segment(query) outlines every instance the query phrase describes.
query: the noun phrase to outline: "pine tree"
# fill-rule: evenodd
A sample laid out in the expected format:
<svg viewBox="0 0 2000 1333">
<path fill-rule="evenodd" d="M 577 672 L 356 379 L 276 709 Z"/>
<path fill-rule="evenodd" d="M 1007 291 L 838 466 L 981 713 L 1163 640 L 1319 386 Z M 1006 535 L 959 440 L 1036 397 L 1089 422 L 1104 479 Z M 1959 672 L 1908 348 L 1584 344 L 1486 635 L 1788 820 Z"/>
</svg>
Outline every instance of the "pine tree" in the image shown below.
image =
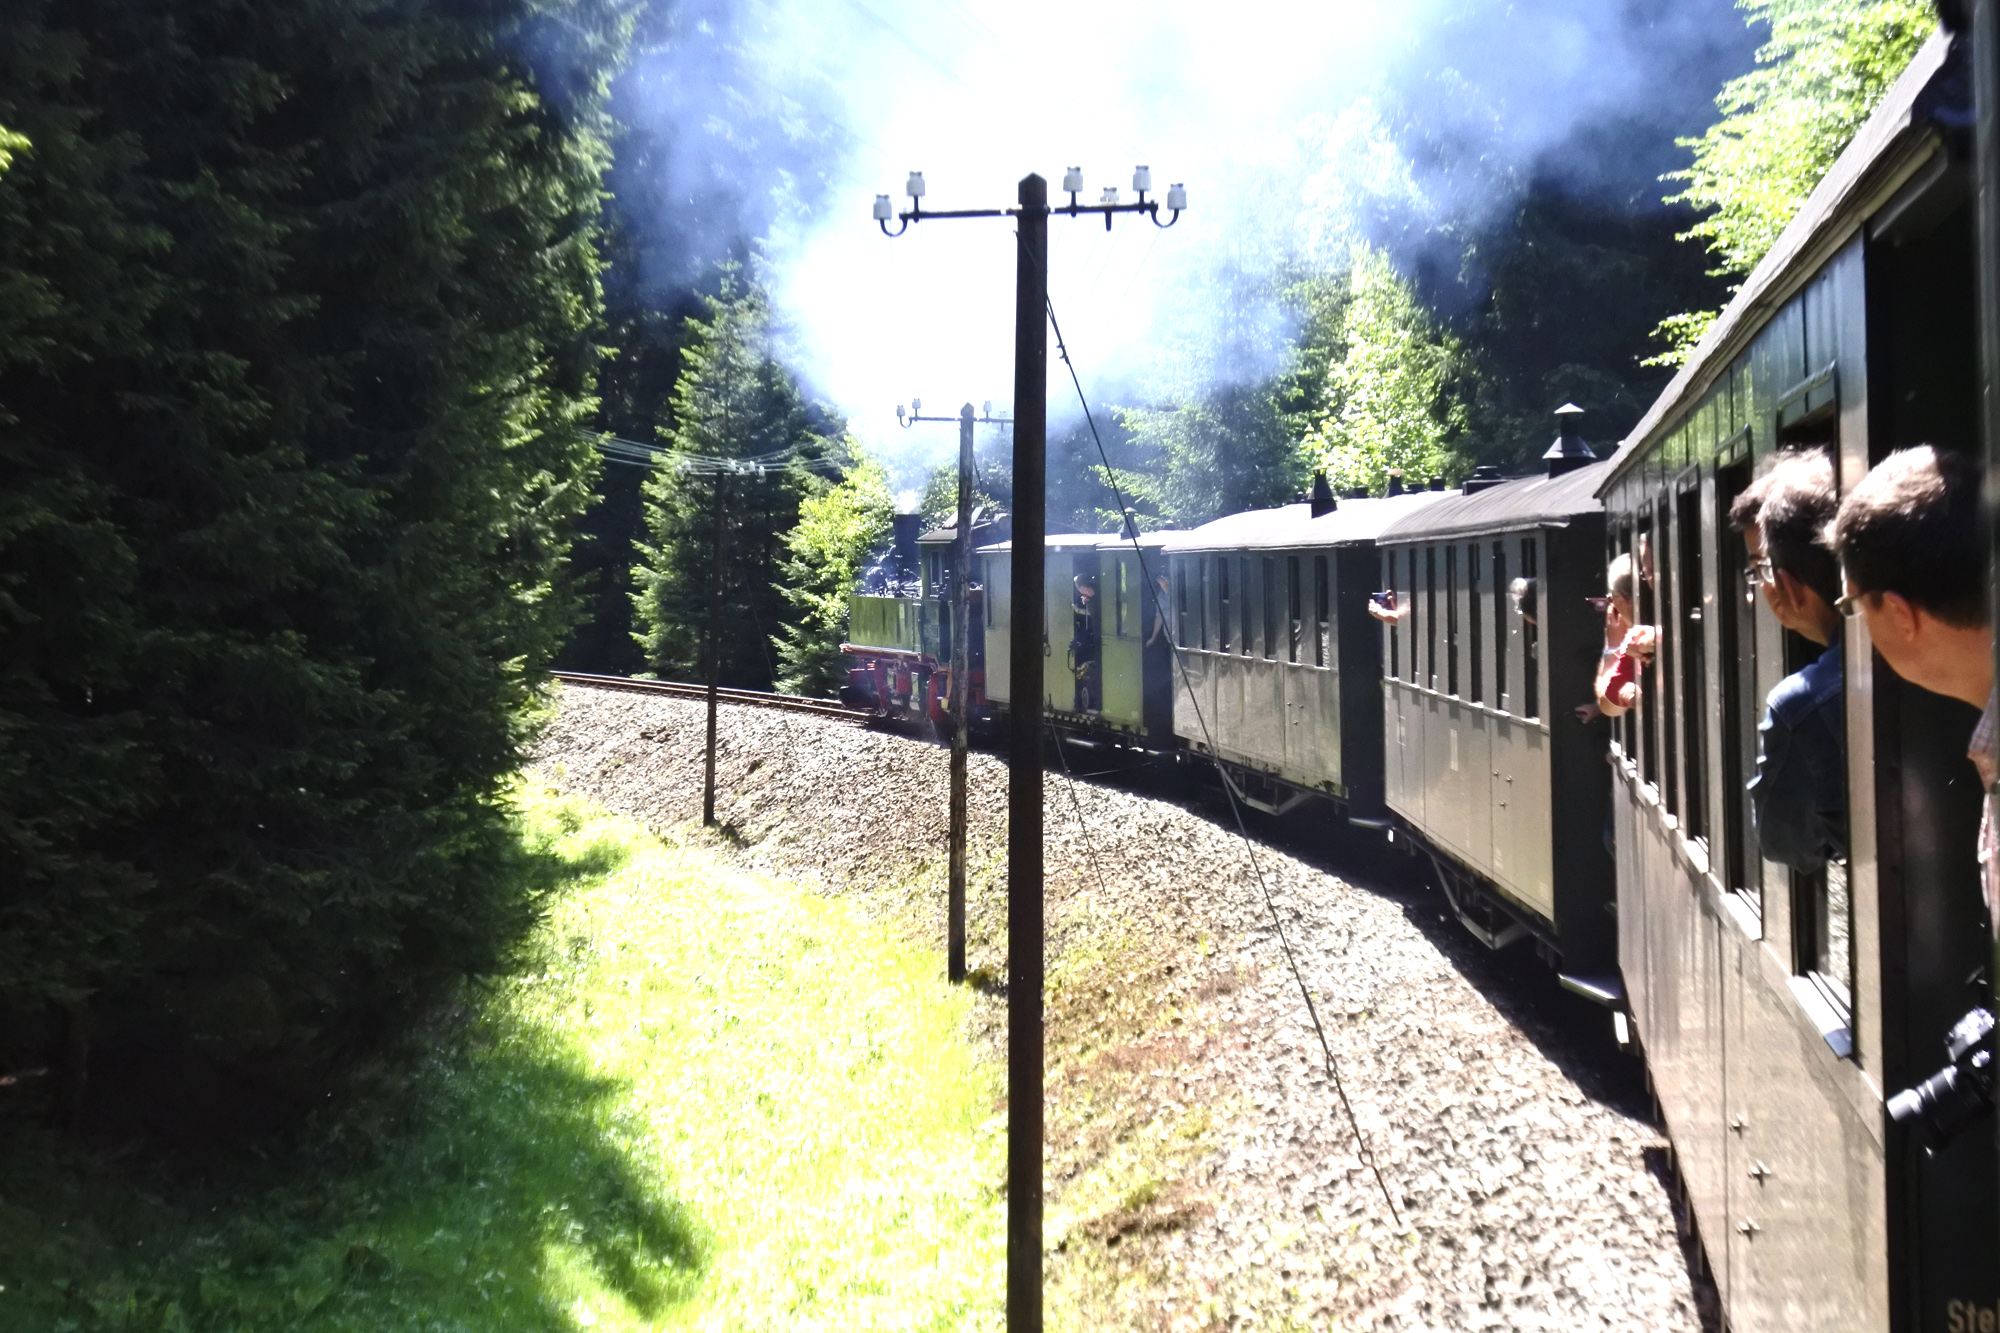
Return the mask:
<svg viewBox="0 0 2000 1333">
<path fill-rule="evenodd" d="M 736 265 L 724 266 L 719 293 L 706 299 L 706 318 L 691 317 L 671 406 L 671 423 L 661 430 L 669 451 L 644 486 L 647 535 L 634 576 L 637 635 L 648 663 L 664 676 L 691 679 L 705 674 L 704 644 L 717 570 L 717 508 L 721 509 L 722 680 L 734 686 L 771 690 L 780 675 L 773 644 L 793 609 L 771 581 L 785 555 L 785 536 L 797 523 L 801 504 L 812 489 L 811 473 L 841 463 L 833 443 L 845 429 L 807 406 L 790 372 L 777 357 L 768 295 Z M 734 460 L 738 470 L 717 472 L 716 460 Z"/>
<path fill-rule="evenodd" d="M 780 689 L 812 696 L 832 696 L 844 679 L 840 651 L 849 597 L 868 558 L 890 533 L 894 506 L 885 469 L 850 441 L 847 452 L 856 460 L 837 484 L 820 483 L 820 490 L 801 501 L 797 523 L 786 535 L 776 585 L 791 607 L 777 644 Z"/>
<path fill-rule="evenodd" d="M 598 296 L 593 234 L 604 155 L 601 99 L 630 23 L 618 0 L 500 0 L 472 8 L 435 3 L 23 0 L 0 10 L 0 121 L 28 141 L 0 179 L 0 827 L 0 1062 L 66 1052 L 71 1090 L 118 1087 L 122 1052 L 147 1051 L 155 1068 L 208 1068 L 296 1095 L 386 1042 L 461 977 L 495 965 L 533 914 L 503 794 L 540 705 L 539 677 L 575 609 L 559 577 L 568 535 L 595 466 L 578 421 L 589 410 Z M 148 1107 L 171 1103 L 170 1090 L 132 1091 Z M 101 1052 L 86 1086 L 81 1057 Z"/>
</svg>

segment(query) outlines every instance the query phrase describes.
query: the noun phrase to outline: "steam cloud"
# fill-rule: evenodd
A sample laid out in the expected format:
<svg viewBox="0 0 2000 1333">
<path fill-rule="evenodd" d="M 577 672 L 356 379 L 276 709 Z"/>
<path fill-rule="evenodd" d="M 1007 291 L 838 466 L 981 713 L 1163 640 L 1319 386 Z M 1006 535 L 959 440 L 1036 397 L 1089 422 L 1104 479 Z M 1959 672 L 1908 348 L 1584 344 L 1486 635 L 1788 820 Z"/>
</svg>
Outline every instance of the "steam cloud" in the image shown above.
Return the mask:
<svg viewBox="0 0 2000 1333">
<path fill-rule="evenodd" d="M 956 447 L 951 425 L 898 429 L 893 406 L 921 395 L 929 413 L 1011 397 L 1013 234 L 1006 221 L 929 222 L 887 241 L 868 218 L 873 194 L 900 196 L 909 169 L 925 171 L 930 208 L 1010 206 L 1019 176 L 1084 167 L 1090 202 L 1109 184 L 1129 200 L 1132 166 L 1149 164 L 1158 193 L 1186 181 L 1192 208 L 1176 228 L 1158 232 L 1142 219 L 1051 221 L 1051 297 L 1094 400 L 1263 372 L 1281 339 L 1275 311 L 1231 296 L 1287 260 L 1327 260 L 1356 238 L 1456 266 L 1464 237 L 1511 206 L 1534 176 L 1643 208 L 1665 193 L 1656 177 L 1684 160 L 1672 141 L 1707 124 L 1720 82 L 1747 67 L 1757 39 L 1731 0 L 1348 0 L 1218 7 L 1186 0 L 1025 0 L 1002 9 L 945 0 L 682 0 L 658 40 L 620 80 L 618 113 L 632 127 L 614 184 L 649 222 L 647 277 L 664 287 L 686 282 L 749 238 L 760 238 L 778 306 L 790 324 L 790 356 L 806 384 L 850 416 L 857 434 L 896 464 L 902 486 Z M 1052 418 L 1074 408 L 1052 371 Z"/>
</svg>

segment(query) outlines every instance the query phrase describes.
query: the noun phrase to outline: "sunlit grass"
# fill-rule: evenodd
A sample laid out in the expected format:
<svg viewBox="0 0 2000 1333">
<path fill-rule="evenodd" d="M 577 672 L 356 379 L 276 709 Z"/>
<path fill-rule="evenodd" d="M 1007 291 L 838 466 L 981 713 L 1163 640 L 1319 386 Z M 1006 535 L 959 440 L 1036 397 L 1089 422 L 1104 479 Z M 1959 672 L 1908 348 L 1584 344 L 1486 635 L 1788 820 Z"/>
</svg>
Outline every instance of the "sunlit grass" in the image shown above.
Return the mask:
<svg viewBox="0 0 2000 1333">
<path fill-rule="evenodd" d="M 532 836 L 577 864 L 616 867 L 585 878 L 555 903 L 528 971 L 483 999 L 478 1017 L 435 1056 L 366 1163 L 246 1191 L 146 1190 L 116 1164 L 65 1156 L 57 1140 L 21 1133 L 0 1147 L 0 1330 L 474 1330 L 951 1329 L 997 1325 L 1002 1268 L 1001 1137 L 994 1073 L 974 1058 L 963 1035 L 966 997 L 941 983 L 939 962 L 797 887 L 732 871 L 707 849 L 665 846 L 632 823 L 543 792 L 525 797 Z"/>
</svg>

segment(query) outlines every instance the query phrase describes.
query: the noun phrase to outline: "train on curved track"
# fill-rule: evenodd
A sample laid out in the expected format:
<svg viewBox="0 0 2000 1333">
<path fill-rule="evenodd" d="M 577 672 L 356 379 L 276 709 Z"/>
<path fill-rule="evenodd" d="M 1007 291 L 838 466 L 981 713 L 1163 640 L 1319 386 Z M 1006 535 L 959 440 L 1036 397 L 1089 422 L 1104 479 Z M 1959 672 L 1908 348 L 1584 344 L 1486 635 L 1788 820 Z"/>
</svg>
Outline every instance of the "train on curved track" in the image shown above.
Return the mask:
<svg viewBox="0 0 2000 1333">
<path fill-rule="evenodd" d="M 1000 526 L 978 531 L 974 579 L 961 591 L 948 576 L 950 532 L 900 534 L 906 586 L 853 600 L 848 703 L 880 715 L 938 719 L 949 684 L 951 602 L 971 599 L 968 694 L 977 715 L 1005 712 L 1010 636 L 1039 632 L 1049 656 L 1047 718 L 1069 734 L 1213 761 L 1247 803 L 1276 812 L 1310 801 L 1427 859 L 1459 919 L 1491 947 L 1533 942 L 1570 988 L 1607 1006 L 1644 1061 L 1728 1326 L 1740 1333 L 1848 1329 L 1989 1333 L 2000 1325 L 2000 1167 L 1990 1123 L 1933 1152 L 1885 1113 L 1885 1100 L 1939 1065 L 1943 1033 L 1982 993 L 1989 943 L 1973 851 L 1981 788 L 1965 753 L 1971 710 L 1898 681 L 1874 656 L 1856 620 L 1844 641 L 1851 858 L 1809 877 L 1760 856 L 1746 801 L 1765 694 L 1804 659 L 1803 647 L 1745 587 L 1745 551 L 1726 516 L 1760 460 L 1793 443 L 1829 447 L 1843 488 L 1901 446 L 1981 449 L 1974 187 L 1963 139 L 1963 58 L 1941 34 L 1918 55 L 1658 400 L 1609 457 L 1595 458 L 1568 417 L 1540 475 L 1370 497 L 1330 495 L 1174 532 L 1048 537 L 1043 625 L 1009 624 L 1011 549 Z M 1660 634 L 1640 706 L 1615 720 L 1577 715 L 1593 697 L 1606 563 L 1627 552 L 1640 564 L 1638 618 Z M 1386 626 L 1368 613 L 1370 597 L 1391 591 L 1402 616 Z M 1517 579 L 1533 580 L 1531 602 L 1509 595 Z M 1076 611 L 1082 585 L 1096 589 L 1089 615 Z"/>
</svg>

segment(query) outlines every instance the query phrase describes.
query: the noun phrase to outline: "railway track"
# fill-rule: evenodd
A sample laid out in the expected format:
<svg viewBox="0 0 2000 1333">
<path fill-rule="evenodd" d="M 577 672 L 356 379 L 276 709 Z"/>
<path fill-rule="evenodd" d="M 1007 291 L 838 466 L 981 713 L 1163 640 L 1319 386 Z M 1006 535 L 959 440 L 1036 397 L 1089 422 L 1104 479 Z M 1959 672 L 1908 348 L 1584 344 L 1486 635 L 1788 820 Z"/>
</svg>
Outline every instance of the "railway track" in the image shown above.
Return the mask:
<svg viewBox="0 0 2000 1333">
<path fill-rule="evenodd" d="M 723 702 L 836 717 L 858 723 L 866 722 L 866 716 L 831 700 L 821 700 L 792 695 L 720 687 L 716 693 Z M 558 671 L 550 674 L 564 683 L 607 689 L 701 699 L 707 696 L 707 687 L 699 684 Z"/>
</svg>

